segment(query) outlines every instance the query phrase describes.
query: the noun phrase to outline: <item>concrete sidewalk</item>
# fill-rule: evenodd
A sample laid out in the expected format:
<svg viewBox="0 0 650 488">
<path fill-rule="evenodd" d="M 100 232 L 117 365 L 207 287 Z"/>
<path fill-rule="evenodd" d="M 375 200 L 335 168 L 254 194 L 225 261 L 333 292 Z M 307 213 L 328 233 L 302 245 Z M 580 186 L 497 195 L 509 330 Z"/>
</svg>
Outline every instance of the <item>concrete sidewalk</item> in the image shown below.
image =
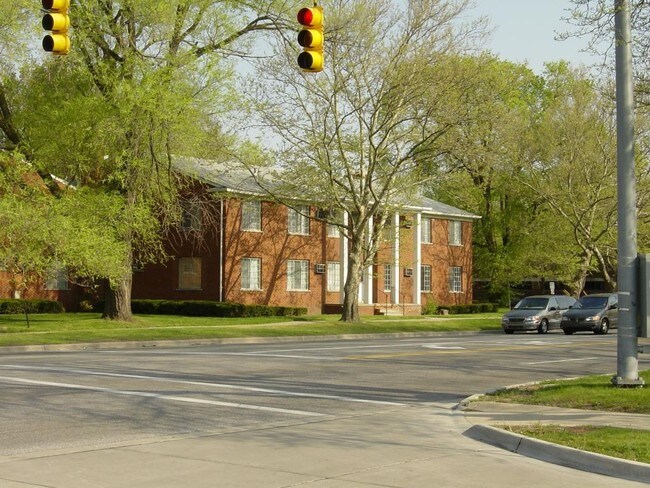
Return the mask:
<svg viewBox="0 0 650 488">
<path fill-rule="evenodd" d="M 635 481 L 650 483 L 650 465 L 578 450 L 534 439 L 509 431 L 507 426 L 538 424 L 549 424 L 567 426 L 587 425 L 620 427 L 650 431 L 650 416 L 646 415 L 582 410 L 533 405 L 526 405 L 484 401 L 473 401 L 475 397 L 470 397 L 459 405 L 465 417 L 474 426 L 464 433 L 469 437 L 513 452 L 545 461 L 582 470 Z"/>
<path fill-rule="evenodd" d="M 66 451 L 34 452 L 0 458 L 0 488 L 271 488 L 308 487 L 315 488 L 457 488 L 502 488 L 506 486 L 524 486 L 528 488 L 573 488 L 587 486 L 591 488 L 640 488 L 650 481 L 650 477 L 629 481 L 555 465 L 484 444 L 469 437 L 472 432 L 491 429 L 489 422 L 503 423 L 509 418 L 536 422 L 535 413 L 518 411 L 514 406 L 508 414 L 501 412 L 502 404 L 494 411 L 461 411 L 452 404 L 388 407 L 361 415 L 325 417 L 317 420 L 288 422 L 271 426 L 234 431 L 213 432 L 206 435 L 151 438 L 139 442 Z M 592 421 L 587 414 L 581 414 L 584 421 Z M 557 420 L 560 414 L 545 414 Z"/>
</svg>

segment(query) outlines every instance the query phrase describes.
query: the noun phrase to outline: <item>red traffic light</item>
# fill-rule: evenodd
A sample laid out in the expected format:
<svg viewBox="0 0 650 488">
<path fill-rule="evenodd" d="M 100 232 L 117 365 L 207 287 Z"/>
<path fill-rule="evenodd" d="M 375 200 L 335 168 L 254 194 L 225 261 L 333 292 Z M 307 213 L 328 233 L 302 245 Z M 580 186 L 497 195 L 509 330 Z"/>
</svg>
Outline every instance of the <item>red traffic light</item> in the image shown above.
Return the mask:
<svg viewBox="0 0 650 488">
<path fill-rule="evenodd" d="M 297 20 L 303 26 L 298 35 L 298 43 L 303 48 L 303 52 L 298 56 L 298 66 L 305 71 L 314 72 L 322 71 L 324 66 L 324 40 L 323 17 L 323 8 L 318 6 L 299 9 L 297 16 Z"/>
<path fill-rule="evenodd" d="M 323 17 L 321 8 L 314 7 L 312 8 L 303 8 L 298 11 L 297 18 L 298 22 L 302 25 L 311 26 L 318 26 L 322 24 Z"/>
</svg>

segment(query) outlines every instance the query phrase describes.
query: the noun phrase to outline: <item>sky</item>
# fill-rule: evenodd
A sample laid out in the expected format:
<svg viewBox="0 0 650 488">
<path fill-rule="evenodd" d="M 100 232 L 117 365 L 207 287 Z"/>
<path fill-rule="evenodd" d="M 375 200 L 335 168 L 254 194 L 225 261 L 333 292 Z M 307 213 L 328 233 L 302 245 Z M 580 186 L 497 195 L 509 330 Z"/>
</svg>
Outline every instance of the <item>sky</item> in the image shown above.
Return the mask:
<svg viewBox="0 0 650 488">
<path fill-rule="evenodd" d="M 485 48 L 502 58 L 516 62 L 525 63 L 539 75 L 543 72 L 544 62 L 566 60 L 577 66 L 581 65 L 590 66 L 601 59 L 580 51 L 587 47 L 587 38 L 574 38 L 564 41 L 554 40 L 558 33 L 572 30 L 572 26 L 561 18 L 569 16 L 570 0 L 475 0 L 476 8 L 471 12 L 489 17 L 490 23 L 495 29 Z"/>
</svg>

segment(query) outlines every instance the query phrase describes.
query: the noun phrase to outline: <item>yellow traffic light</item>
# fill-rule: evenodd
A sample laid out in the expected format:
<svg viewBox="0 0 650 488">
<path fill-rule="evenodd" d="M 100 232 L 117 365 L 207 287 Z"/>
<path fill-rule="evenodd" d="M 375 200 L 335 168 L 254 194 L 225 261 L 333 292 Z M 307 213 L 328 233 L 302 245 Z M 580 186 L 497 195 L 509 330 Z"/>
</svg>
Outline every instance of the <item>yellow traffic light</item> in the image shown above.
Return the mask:
<svg viewBox="0 0 650 488">
<path fill-rule="evenodd" d="M 50 11 L 45 14 L 42 20 L 42 28 L 52 32 L 44 37 L 42 43 L 43 49 L 54 54 L 68 54 L 70 47 L 70 40 L 67 34 L 70 24 L 70 20 L 67 12 L 70 5 L 70 0 L 42 0 L 42 6 L 44 10 Z"/>
<path fill-rule="evenodd" d="M 323 7 L 315 6 L 300 9 L 297 15 L 298 22 L 303 26 L 298 35 L 298 44 L 303 47 L 303 51 L 298 57 L 298 64 L 304 71 L 313 72 L 319 72 L 323 70 L 324 64 L 324 56 L 323 52 L 324 46 L 323 17 Z"/>
</svg>

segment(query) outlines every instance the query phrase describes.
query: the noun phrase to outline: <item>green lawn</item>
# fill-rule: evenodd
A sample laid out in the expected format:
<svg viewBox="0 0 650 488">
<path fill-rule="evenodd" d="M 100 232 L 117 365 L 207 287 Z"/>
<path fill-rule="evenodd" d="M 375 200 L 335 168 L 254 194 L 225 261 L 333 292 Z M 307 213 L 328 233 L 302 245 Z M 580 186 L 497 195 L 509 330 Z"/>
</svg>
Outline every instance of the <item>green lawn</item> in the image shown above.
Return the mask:
<svg viewBox="0 0 650 488">
<path fill-rule="evenodd" d="M 29 316 L 29 326 L 25 315 L 0 315 L 0 346 L 58 344 L 84 342 L 120 341 L 183 340 L 219 338 L 289 336 L 305 336 L 351 334 L 417 332 L 499 330 L 501 314 L 486 314 L 426 317 L 390 317 L 374 316 L 364 317 L 361 324 L 341 324 L 339 315 L 327 315 L 304 317 L 270 317 L 232 318 L 193 317 L 158 315 L 137 315 L 133 322 L 118 322 L 105 320 L 95 313 L 73 314 L 35 314 Z"/>
<path fill-rule="evenodd" d="M 571 427 L 552 425 L 538 425 L 529 426 L 510 426 L 509 430 L 527 436 L 578 449 L 630 460 L 646 463 L 650 463 L 650 431 L 612 427 L 584 426 Z"/>
<path fill-rule="evenodd" d="M 528 404 L 545 405 L 572 408 L 645 414 L 650 414 L 650 388 L 617 388 L 611 384 L 611 375 L 599 375 L 570 380 L 562 380 L 550 381 L 530 386 L 503 390 L 484 396 L 484 400 Z M 508 426 L 509 430 L 528 436 L 563 445 L 589 451 L 646 463 L 650 463 L 650 431 L 597 426 L 585 426 L 573 427 L 537 424 L 525 426 Z M 650 387 L 650 371 L 642 371 L 639 374 Z"/>
<path fill-rule="evenodd" d="M 549 381 L 525 387 L 501 390 L 485 396 L 486 400 L 526 404 L 546 405 L 570 408 L 650 414 L 650 388 L 617 388 L 611 384 L 611 375 L 600 375 L 570 380 L 559 380 Z M 650 371 L 641 371 L 640 376 L 650 387 Z"/>
</svg>

